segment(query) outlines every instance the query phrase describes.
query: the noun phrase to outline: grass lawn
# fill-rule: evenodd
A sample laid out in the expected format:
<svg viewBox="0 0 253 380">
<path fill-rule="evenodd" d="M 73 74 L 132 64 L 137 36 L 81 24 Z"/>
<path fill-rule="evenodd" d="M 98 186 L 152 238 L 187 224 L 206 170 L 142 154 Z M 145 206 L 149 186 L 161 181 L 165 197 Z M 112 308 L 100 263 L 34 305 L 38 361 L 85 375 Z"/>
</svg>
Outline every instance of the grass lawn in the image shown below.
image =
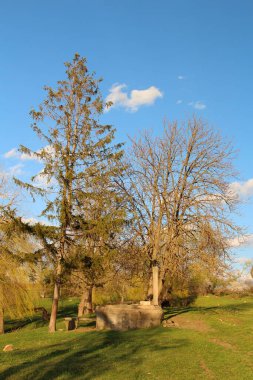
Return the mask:
<svg viewBox="0 0 253 380">
<path fill-rule="evenodd" d="M 184 380 L 203 379 L 249 380 L 253 379 L 253 298 L 240 298 L 207 296 L 199 298 L 191 308 L 176 308 L 167 309 L 165 317 L 174 320 L 179 327 L 167 328 L 160 328 L 122 332 L 104 331 L 86 331 L 82 326 L 75 331 L 58 331 L 54 334 L 49 334 L 39 315 L 32 320 L 14 321 L 7 323 L 8 330 L 21 324 L 23 327 L 13 332 L 0 336 L 0 379 L 31 379 L 35 380 L 44 379 L 85 379 L 122 380 L 129 379 L 175 380 L 180 379 Z M 63 316 L 75 315 L 76 306 L 74 300 L 66 300 L 61 306 L 58 328 L 63 329 Z M 15 351 L 10 352 L 2 352 L 3 347 L 7 344 L 14 344 Z"/>
</svg>

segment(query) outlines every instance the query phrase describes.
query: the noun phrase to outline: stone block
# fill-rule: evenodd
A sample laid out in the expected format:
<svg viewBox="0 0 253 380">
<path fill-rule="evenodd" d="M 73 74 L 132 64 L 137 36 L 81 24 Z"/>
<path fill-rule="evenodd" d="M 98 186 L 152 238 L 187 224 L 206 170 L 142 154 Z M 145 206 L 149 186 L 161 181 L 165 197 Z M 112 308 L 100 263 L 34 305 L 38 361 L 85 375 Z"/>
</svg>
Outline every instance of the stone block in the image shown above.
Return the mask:
<svg viewBox="0 0 253 380">
<path fill-rule="evenodd" d="M 163 313 L 162 309 L 158 306 L 150 305 L 125 305 L 119 304 L 121 305 L 111 305 L 101 306 L 96 308 L 96 328 L 99 330 L 108 329 L 122 331 L 130 329 L 134 329 L 155 327 L 160 326 L 163 317 Z"/>
<path fill-rule="evenodd" d="M 66 329 L 67 331 L 74 330 L 76 327 L 76 323 L 75 318 L 67 317 L 65 318 L 64 318 Z"/>
</svg>

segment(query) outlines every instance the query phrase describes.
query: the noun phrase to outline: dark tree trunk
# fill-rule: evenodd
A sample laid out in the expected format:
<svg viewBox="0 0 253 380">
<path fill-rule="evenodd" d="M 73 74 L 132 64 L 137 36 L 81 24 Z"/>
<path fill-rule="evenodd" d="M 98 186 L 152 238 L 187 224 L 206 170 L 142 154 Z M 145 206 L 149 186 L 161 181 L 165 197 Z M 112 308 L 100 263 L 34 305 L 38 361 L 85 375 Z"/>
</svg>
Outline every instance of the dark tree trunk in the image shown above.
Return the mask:
<svg viewBox="0 0 253 380">
<path fill-rule="evenodd" d="M 160 292 L 159 295 L 159 299 L 160 303 L 167 299 L 168 294 L 169 290 L 168 284 L 167 286 L 164 281 L 161 281 L 160 288 L 159 287 Z"/>
<path fill-rule="evenodd" d="M 85 288 L 81 297 L 81 300 L 78 307 L 78 317 L 80 317 L 88 313 L 92 313 L 93 311 L 93 302 L 92 297 L 93 285 L 89 286 L 90 287 Z"/>
</svg>

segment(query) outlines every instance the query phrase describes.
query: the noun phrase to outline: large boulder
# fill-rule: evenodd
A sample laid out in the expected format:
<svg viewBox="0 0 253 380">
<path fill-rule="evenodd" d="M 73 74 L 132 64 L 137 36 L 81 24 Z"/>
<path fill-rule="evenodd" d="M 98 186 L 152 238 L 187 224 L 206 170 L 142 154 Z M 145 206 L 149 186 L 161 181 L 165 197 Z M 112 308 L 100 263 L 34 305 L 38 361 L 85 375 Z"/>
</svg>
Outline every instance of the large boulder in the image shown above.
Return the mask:
<svg viewBox="0 0 253 380">
<path fill-rule="evenodd" d="M 163 317 L 163 313 L 162 309 L 158 306 L 150 305 L 143 305 L 135 304 L 131 305 L 122 304 L 118 305 L 111 305 L 101 306 L 96 308 L 96 328 L 99 330 L 108 329 L 121 331 L 122 330 L 145 328 L 155 327 L 160 326 Z"/>
</svg>

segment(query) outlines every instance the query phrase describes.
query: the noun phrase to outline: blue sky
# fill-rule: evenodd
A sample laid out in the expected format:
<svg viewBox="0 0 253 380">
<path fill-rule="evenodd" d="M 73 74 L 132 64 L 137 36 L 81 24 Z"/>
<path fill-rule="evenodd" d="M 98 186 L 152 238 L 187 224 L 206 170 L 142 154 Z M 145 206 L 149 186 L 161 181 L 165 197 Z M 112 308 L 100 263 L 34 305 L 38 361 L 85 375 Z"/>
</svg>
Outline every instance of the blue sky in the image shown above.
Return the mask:
<svg viewBox="0 0 253 380">
<path fill-rule="evenodd" d="M 134 136 L 141 130 L 152 128 L 157 133 L 161 132 L 164 119 L 183 120 L 195 115 L 200 116 L 222 132 L 226 139 L 230 139 L 238 152 L 235 165 L 240 173 L 238 190 L 248 201 L 240 210 L 240 215 L 236 217 L 239 223 L 248 227 L 248 245 L 235 250 L 240 257 L 253 257 L 253 205 L 252 201 L 253 189 L 252 148 L 253 134 L 252 77 L 253 57 L 253 2 L 249 0 L 179 0 L 175 1 L 165 0 L 130 0 L 126 1 L 106 0 L 75 0 L 11 1 L 1 3 L 0 24 L 1 58 L 0 83 L 1 95 L 0 99 L 1 119 L 0 160 L 1 170 L 20 171 L 20 175 L 25 177 L 33 173 L 35 164 L 31 161 L 23 160 L 13 155 L 7 158 L 3 155 L 22 144 L 35 149 L 42 147 L 30 128 L 29 110 L 43 99 L 43 88 L 45 84 L 54 86 L 55 82 L 65 76 L 63 62 L 71 59 L 76 51 L 87 58 L 89 68 L 105 79 L 101 86 L 104 97 L 108 96 L 113 85 L 118 104 L 103 119 L 117 127 L 117 140 L 125 141 L 127 135 Z M 36 217 L 37 208 L 28 207 L 30 215 Z"/>
</svg>

